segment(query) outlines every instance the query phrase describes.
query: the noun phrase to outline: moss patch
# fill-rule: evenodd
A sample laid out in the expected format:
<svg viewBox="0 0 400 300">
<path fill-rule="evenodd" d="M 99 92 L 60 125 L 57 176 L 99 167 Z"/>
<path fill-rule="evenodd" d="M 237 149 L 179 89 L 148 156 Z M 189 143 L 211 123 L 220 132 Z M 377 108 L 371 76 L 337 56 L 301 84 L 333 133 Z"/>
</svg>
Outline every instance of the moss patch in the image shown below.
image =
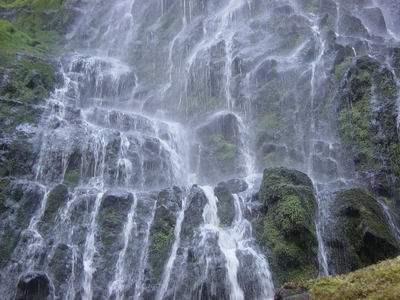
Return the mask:
<svg viewBox="0 0 400 300">
<path fill-rule="evenodd" d="M 39 42 L 33 39 L 27 34 L 21 31 L 16 29 L 11 23 L 5 20 L 0 20 L 0 49 L 4 51 L 5 49 L 8 52 L 12 52 L 24 50 L 36 53 L 43 53 L 47 51 L 47 48 Z"/>
<path fill-rule="evenodd" d="M 158 195 L 154 221 L 150 233 L 151 244 L 149 250 L 149 256 L 148 260 L 152 270 L 152 278 L 153 284 L 160 281 L 162 274 L 164 265 L 170 254 L 170 250 L 173 242 L 175 225 L 176 225 L 177 214 L 181 207 L 181 190 L 176 187 L 161 191 Z"/>
<path fill-rule="evenodd" d="M 371 299 L 394 300 L 400 298 L 400 257 L 390 260 L 386 260 L 374 265 L 343 275 L 330 276 L 318 279 L 311 280 L 298 283 L 288 283 L 283 286 L 283 289 L 292 290 L 298 290 L 303 291 L 303 295 L 307 293 L 307 298 L 301 299 L 324 299 L 328 300 L 335 299 L 342 300 L 365 299 Z"/>
</svg>

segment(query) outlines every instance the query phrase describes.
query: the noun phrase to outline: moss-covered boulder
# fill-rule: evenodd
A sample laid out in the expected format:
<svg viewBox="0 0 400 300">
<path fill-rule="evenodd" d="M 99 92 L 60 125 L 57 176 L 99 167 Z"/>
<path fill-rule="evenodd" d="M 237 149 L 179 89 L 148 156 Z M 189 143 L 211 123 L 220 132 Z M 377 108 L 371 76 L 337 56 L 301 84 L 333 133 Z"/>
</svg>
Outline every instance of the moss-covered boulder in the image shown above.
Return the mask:
<svg viewBox="0 0 400 300">
<path fill-rule="evenodd" d="M 382 260 L 395 256 L 398 252 L 399 248 L 381 206 L 375 197 L 362 188 L 356 188 L 354 189 L 338 191 L 335 195 L 335 201 L 330 213 L 333 220 L 325 229 L 326 237 L 326 245 L 330 252 L 328 264 L 331 268 L 330 273 L 344 274 L 362 268 Z"/>
<path fill-rule="evenodd" d="M 252 220 L 253 228 L 255 229 L 257 242 L 267 256 L 272 270 L 274 283 L 278 286 L 287 281 L 292 281 L 297 279 L 314 278 L 318 275 L 318 266 L 317 251 L 318 245 L 314 220 L 316 205 L 316 200 L 313 192 L 312 183 L 307 175 L 296 170 L 287 169 L 282 167 L 264 169 L 263 179 L 259 194 L 259 199 L 264 207 L 264 214 L 257 218 Z"/>
</svg>

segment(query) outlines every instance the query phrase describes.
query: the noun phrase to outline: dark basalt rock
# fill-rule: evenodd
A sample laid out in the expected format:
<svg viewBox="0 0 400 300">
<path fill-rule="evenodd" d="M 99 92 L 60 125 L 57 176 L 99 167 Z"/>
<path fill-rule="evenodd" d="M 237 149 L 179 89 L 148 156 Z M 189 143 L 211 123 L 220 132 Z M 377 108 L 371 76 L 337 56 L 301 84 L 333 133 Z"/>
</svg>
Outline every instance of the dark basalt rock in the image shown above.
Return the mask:
<svg viewBox="0 0 400 300">
<path fill-rule="evenodd" d="M 49 300 L 54 298 L 54 289 L 51 281 L 47 274 L 43 272 L 29 272 L 22 275 L 18 281 L 16 297 L 13 299 L 18 300 L 26 300 L 30 299 L 45 300 Z"/>
<path fill-rule="evenodd" d="M 192 186 L 187 199 L 187 206 L 184 215 L 184 219 L 182 223 L 182 237 L 184 240 L 188 240 L 192 239 L 196 229 L 203 223 L 203 218 L 202 214 L 205 206 L 208 202 L 208 200 L 204 192 L 200 187 Z"/>
<path fill-rule="evenodd" d="M 239 179 L 231 179 L 226 182 L 228 186 L 229 191 L 233 194 L 236 194 L 244 191 L 247 190 L 248 186 L 247 182 L 245 180 Z"/>
<path fill-rule="evenodd" d="M 235 200 L 230 191 L 227 183 L 221 182 L 215 187 L 214 192 L 218 199 L 217 206 L 218 212 L 218 216 L 220 220 L 220 227 L 229 227 L 232 223 L 235 217 Z"/>
</svg>

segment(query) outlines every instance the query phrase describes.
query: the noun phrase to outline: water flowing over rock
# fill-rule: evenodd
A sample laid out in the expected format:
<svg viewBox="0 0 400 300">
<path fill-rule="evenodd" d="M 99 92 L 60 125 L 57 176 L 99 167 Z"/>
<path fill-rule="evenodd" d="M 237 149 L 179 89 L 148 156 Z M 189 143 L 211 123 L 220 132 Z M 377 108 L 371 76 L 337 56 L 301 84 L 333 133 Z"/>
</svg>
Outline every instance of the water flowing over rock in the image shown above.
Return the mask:
<svg viewBox="0 0 400 300">
<path fill-rule="evenodd" d="M 110 299 L 196 299 L 265 300 L 274 298 L 274 289 L 286 281 L 347 272 L 396 255 L 399 251 L 400 159 L 399 137 L 400 69 L 400 4 L 396 0 L 356 1 L 329 0 L 313 1 L 283 0 L 110 0 L 66 0 L 61 5 L 39 0 L 32 3 L 0 3 L 0 224 L 0 291 L 3 299 Z M 46 46 L 59 34 L 55 59 L 46 58 Z"/>
</svg>

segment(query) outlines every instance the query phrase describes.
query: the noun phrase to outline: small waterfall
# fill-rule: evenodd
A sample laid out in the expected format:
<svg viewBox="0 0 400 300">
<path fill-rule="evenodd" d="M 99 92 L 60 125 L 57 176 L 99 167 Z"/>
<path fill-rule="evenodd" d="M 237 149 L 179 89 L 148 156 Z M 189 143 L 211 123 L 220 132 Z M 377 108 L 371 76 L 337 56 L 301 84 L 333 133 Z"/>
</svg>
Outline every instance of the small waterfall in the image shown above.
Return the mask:
<svg viewBox="0 0 400 300">
<path fill-rule="evenodd" d="M 83 285 L 84 293 L 81 297 L 85 300 L 89 300 L 92 299 L 93 295 L 92 283 L 93 275 L 96 270 L 93 265 L 94 256 L 96 252 L 95 243 L 95 236 L 97 227 L 97 223 L 96 219 L 98 215 L 101 202 L 104 192 L 99 192 L 95 200 L 94 209 L 91 213 L 90 222 L 88 232 L 86 237 L 85 250 L 83 255 L 84 271 L 85 272 L 84 277 Z"/>
<path fill-rule="evenodd" d="M 130 210 L 127 217 L 127 221 L 125 225 L 122 233 L 124 246 L 123 247 L 119 254 L 118 260 L 116 265 L 115 274 L 115 279 L 110 285 L 108 289 L 108 298 L 110 298 L 118 300 L 123 299 L 123 292 L 125 287 L 124 284 L 124 279 L 126 271 L 125 268 L 126 254 L 129 243 L 132 237 L 132 230 L 136 230 L 136 225 L 134 221 L 134 216 L 136 212 L 137 202 L 137 197 L 134 193 L 134 200 Z"/>
<path fill-rule="evenodd" d="M 218 244 L 221 250 L 225 257 L 226 261 L 225 265 L 227 272 L 228 281 L 230 285 L 230 299 L 235 300 L 240 300 L 244 299 L 244 294 L 242 289 L 239 285 L 237 277 L 237 273 L 239 262 L 236 256 L 237 241 L 235 240 L 235 236 L 231 235 L 227 230 L 219 227 L 219 219 L 217 213 L 217 199 L 212 190 L 210 186 L 204 186 L 203 189 L 209 201 L 208 205 L 206 207 L 203 214 L 204 224 L 204 228 L 218 234 Z M 207 230 L 204 235 L 205 237 L 207 234 Z"/>
<path fill-rule="evenodd" d="M 245 295 L 238 278 L 238 272 L 239 268 L 244 268 L 238 258 L 238 253 L 250 255 L 257 268 L 253 270 L 256 274 L 254 279 L 260 290 L 260 295 L 257 296 L 257 299 L 272 299 L 274 288 L 270 271 L 269 266 L 265 258 L 254 250 L 252 243 L 251 228 L 250 222 L 243 217 L 241 205 L 238 195 L 234 195 L 235 217 L 232 226 L 225 228 L 220 227 L 220 222 L 217 211 L 217 204 L 218 200 L 210 186 L 202 186 L 203 189 L 209 201 L 204 210 L 203 214 L 204 224 L 202 229 L 203 243 L 210 234 L 216 234 L 218 237 L 218 245 L 225 258 L 225 267 L 227 271 L 227 280 L 230 286 L 229 298 L 236 300 L 245 299 Z"/>
<path fill-rule="evenodd" d="M 395 238 L 398 245 L 400 245 L 400 229 L 395 220 L 389 208 L 384 202 L 382 199 L 378 200 L 379 203 L 383 209 L 385 213 L 387 219 Z"/>
</svg>

